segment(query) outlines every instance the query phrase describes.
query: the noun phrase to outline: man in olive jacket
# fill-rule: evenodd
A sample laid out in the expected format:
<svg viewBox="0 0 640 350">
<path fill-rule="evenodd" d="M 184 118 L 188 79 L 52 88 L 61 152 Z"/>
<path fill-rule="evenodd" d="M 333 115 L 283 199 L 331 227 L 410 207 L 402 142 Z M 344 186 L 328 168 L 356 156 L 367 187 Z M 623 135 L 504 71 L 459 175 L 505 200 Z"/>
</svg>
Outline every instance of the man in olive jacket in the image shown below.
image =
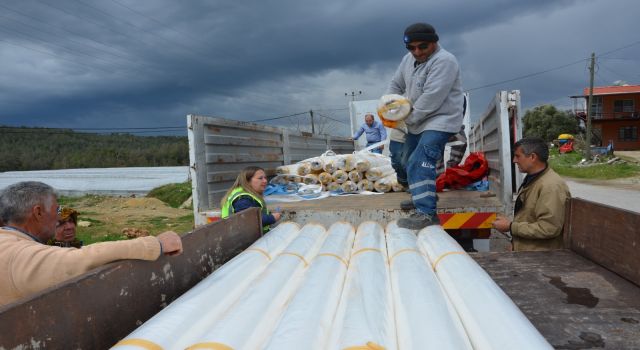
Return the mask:
<svg viewBox="0 0 640 350">
<path fill-rule="evenodd" d="M 180 238 L 175 232 L 165 232 L 155 237 L 151 236 L 125 241 L 108 242 L 92 244 L 79 249 L 45 245 L 46 241 L 54 236 L 58 217 L 58 203 L 53 188 L 43 183 L 30 181 L 17 183 L 6 188 L 0 194 L 0 216 L 5 225 L 0 228 L 0 301 L 0 307 L 82 274 L 94 268 L 116 260 L 127 259 L 155 260 L 162 254 L 175 255 L 182 253 L 182 243 Z"/>
<path fill-rule="evenodd" d="M 494 228 L 501 232 L 511 232 L 514 251 L 533 250 L 544 250 L 561 249 L 563 245 L 563 229 L 566 199 L 570 198 L 569 189 L 563 179 L 548 166 L 549 149 L 542 139 L 525 138 L 516 142 L 513 160 L 521 172 L 527 174 L 519 190 L 514 209 L 514 217 L 513 222 L 504 217 L 498 217 L 493 224 Z"/>
</svg>

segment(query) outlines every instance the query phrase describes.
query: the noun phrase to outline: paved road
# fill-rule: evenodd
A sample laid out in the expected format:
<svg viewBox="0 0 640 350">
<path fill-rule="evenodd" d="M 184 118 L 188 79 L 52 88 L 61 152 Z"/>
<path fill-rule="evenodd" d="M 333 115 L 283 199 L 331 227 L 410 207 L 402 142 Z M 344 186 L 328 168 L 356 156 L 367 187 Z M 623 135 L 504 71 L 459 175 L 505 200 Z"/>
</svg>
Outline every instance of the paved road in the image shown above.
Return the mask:
<svg viewBox="0 0 640 350">
<path fill-rule="evenodd" d="M 591 201 L 600 203 L 615 207 L 624 209 L 640 213 L 640 190 L 630 189 L 581 183 L 570 180 L 566 180 L 573 197 L 577 197 Z"/>
</svg>

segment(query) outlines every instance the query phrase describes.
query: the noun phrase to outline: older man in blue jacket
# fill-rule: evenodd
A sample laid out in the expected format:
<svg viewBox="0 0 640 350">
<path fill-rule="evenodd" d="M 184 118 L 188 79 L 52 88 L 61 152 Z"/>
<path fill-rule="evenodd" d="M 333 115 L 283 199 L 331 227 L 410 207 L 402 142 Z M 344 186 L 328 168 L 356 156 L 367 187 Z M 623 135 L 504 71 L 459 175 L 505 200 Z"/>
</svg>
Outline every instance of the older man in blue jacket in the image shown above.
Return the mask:
<svg viewBox="0 0 640 350">
<path fill-rule="evenodd" d="M 364 132 L 366 135 L 367 147 L 376 143 L 386 140 L 387 134 L 385 127 L 379 122 L 374 120 L 374 116 L 371 114 L 365 114 L 365 121 L 354 135 L 352 139 L 357 140 Z M 381 154 L 384 147 L 385 146 L 381 146 L 371 150 L 371 152 Z"/>
</svg>

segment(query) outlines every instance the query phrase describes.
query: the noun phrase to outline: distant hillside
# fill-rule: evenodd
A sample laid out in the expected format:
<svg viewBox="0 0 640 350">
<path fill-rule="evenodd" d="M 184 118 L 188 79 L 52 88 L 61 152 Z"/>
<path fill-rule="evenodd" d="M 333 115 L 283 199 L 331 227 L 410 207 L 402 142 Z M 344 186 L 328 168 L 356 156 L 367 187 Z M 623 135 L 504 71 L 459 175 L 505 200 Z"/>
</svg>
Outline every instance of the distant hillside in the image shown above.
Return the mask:
<svg viewBox="0 0 640 350">
<path fill-rule="evenodd" d="M 44 170 L 55 169 L 121 167 L 170 166 L 181 166 L 188 165 L 188 141 L 186 136 L 136 136 L 129 134 L 100 134 L 82 133 L 61 129 L 0 127 L 0 171 Z"/>
</svg>

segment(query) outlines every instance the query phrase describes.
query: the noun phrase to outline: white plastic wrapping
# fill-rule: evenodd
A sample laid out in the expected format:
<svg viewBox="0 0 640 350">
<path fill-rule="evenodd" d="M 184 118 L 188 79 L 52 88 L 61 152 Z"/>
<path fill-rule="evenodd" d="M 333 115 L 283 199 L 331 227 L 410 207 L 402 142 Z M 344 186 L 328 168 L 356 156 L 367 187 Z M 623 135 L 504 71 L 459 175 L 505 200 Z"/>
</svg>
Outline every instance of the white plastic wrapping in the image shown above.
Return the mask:
<svg viewBox="0 0 640 350">
<path fill-rule="evenodd" d="M 515 349 L 523 350 L 530 349 L 553 349 L 550 345 L 542 336 L 513 302 L 495 283 L 481 267 L 439 226 L 430 226 L 420 231 L 419 238 L 419 244 L 428 257 L 435 271 L 442 286 L 455 308 L 462 322 L 474 349 L 510 350 Z"/>
<path fill-rule="evenodd" d="M 326 348 L 333 349 L 343 349 L 351 347 L 372 346 L 380 346 L 388 350 L 397 349 L 397 344 L 394 321 L 393 304 L 386 255 L 386 247 L 382 225 L 374 222 L 363 222 L 358 228 L 351 257 L 345 288 L 335 320 L 331 338 L 333 345 Z"/>
<path fill-rule="evenodd" d="M 360 191 L 373 191 L 374 189 L 374 184 L 373 182 L 366 179 L 364 179 L 357 183 L 358 189 Z"/>
<path fill-rule="evenodd" d="M 348 174 L 349 173 L 343 170 L 338 170 L 333 173 L 333 177 L 337 183 L 344 183 L 344 182 L 349 180 Z"/>
<path fill-rule="evenodd" d="M 380 98 L 377 111 L 380 116 L 385 119 L 393 121 L 398 121 L 403 120 L 410 114 L 411 110 L 411 102 L 405 97 L 401 95 L 395 94 L 387 94 L 389 95 L 384 95 Z"/>
<path fill-rule="evenodd" d="M 394 181 L 397 182 L 396 174 L 394 173 L 393 173 L 374 182 L 374 189 L 378 192 L 389 192 L 392 188 L 392 184 Z"/>
<path fill-rule="evenodd" d="M 287 350 L 312 349 L 322 350 L 327 349 L 327 341 L 342 292 L 348 265 L 348 261 L 355 234 L 354 230 L 352 225 L 344 222 L 336 222 L 329 228 L 327 237 L 318 253 L 312 262 L 299 289 L 287 308 L 265 349 L 274 350 Z"/>
<path fill-rule="evenodd" d="M 221 267 L 130 334 L 113 348 L 120 350 L 145 350 L 149 348 L 138 344 L 141 341 L 150 343 L 166 349 L 183 349 L 192 344 L 192 339 L 204 333 L 238 298 L 247 287 L 264 269 L 294 238 L 298 233 L 300 229 L 297 224 L 290 222 L 284 222 L 273 229 L 243 252 Z"/>
<path fill-rule="evenodd" d="M 362 180 L 363 178 L 363 173 L 360 172 L 356 170 L 353 170 L 348 173 L 348 177 L 352 182 L 356 183 Z"/>
<path fill-rule="evenodd" d="M 380 167 L 386 165 L 390 165 L 390 158 L 386 156 L 379 154 L 368 152 L 358 152 L 355 154 L 356 160 L 356 170 L 360 172 L 365 172 L 372 168 Z"/>
<path fill-rule="evenodd" d="M 389 164 L 382 166 L 378 167 L 369 169 L 365 174 L 365 176 L 368 180 L 375 181 L 390 175 L 395 175 L 395 171 L 392 166 Z"/>
<path fill-rule="evenodd" d="M 286 307 L 287 302 L 295 291 L 311 258 L 315 256 L 326 236 L 326 229 L 320 225 L 307 224 L 300 231 L 298 236 L 268 267 L 251 285 L 231 308 L 203 336 L 196 339 L 190 345 L 197 348 L 200 344 L 215 343 L 221 344 L 234 349 L 258 349 L 263 347 L 281 315 Z"/>
<path fill-rule="evenodd" d="M 395 220 L 387 225 L 386 232 L 389 264 L 394 303 L 395 317 L 399 348 L 404 350 L 417 349 L 472 349 L 463 327 L 456 313 L 442 289 L 434 273 L 423 254 L 418 248 L 416 235 L 414 231 L 397 227 Z"/>
<path fill-rule="evenodd" d="M 343 170 L 346 172 L 348 172 L 354 169 L 355 169 L 356 164 L 356 160 L 355 156 L 351 154 L 346 154 L 348 155 L 340 155 L 336 156 L 336 164 L 338 168 L 338 169 Z"/>
</svg>

